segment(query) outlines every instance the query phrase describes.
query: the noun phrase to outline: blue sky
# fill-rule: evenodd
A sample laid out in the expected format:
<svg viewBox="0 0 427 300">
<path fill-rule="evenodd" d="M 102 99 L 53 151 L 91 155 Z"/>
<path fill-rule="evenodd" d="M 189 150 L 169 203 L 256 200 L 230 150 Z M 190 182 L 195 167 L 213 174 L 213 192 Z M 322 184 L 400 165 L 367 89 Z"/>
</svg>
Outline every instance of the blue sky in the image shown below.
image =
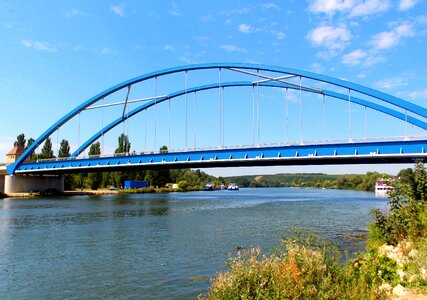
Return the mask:
<svg viewBox="0 0 427 300">
<path fill-rule="evenodd" d="M 31 1 L 0 1 L 0 103 L 3 111 L 0 129 L 0 161 L 4 161 L 4 156 L 10 149 L 17 135 L 22 132 L 28 137 L 36 138 L 52 124 L 76 106 L 106 88 L 136 76 L 161 69 L 188 64 L 212 62 L 243 62 L 268 64 L 306 70 L 340 78 L 378 89 L 423 106 L 427 97 L 427 0 L 380 1 L 374 0 L 246 1 Z M 330 173 L 356 171 L 362 171 L 361 167 L 333 167 L 214 170 L 214 174 L 294 172 L 326 171 Z M 384 124 L 374 118 L 369 123 L 370 128 L 383 128 Z M 376 167 L 381 171 L 395 170 L 401 167 Z M 267 116 L 275 111 L 266 107 L 264 112 Z"/>
</svg>

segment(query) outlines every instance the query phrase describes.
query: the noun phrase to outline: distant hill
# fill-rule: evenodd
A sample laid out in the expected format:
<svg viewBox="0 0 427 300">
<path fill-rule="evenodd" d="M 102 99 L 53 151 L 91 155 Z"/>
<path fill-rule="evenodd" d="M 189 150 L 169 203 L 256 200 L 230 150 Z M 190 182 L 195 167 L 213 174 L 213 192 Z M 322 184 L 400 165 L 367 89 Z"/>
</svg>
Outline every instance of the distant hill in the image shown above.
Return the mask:
<svg viewBox="0 0 427 300">
<path fill-rule="evenodd" d="M 320 173 L 300 173 L 286 174 L 264 175 L 256 175 L 240 176 L 224 177 L 224 180 L 229 183 L 233 182 L 242 187 L 309 187 L 318 188 L 341 189 L 372 191 L 374 190 L 376 179 L 387 175 L 376 173 L 378 172 L 369 172 L 365 175 L 354 174 L 338 175 L 331 175 Z"/>
</svg>

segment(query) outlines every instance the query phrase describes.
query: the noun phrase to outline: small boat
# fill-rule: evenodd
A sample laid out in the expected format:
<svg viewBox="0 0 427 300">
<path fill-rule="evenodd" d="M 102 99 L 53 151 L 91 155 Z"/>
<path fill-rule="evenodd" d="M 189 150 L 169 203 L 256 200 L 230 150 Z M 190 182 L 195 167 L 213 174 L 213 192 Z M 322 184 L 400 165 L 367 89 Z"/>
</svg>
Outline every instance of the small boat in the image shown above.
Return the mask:
<svg viewBox="0 0 427 300">
<path fill-rule="evenodd" d="M 210 182 L 206 184 L 203 190 L 206 191 L 213 191 L 214 189 L 214 185 L 213 187 L 212 182 L 211 184 Z"/>
<path fill-rule="evenodd" d="M 237 186 L 235 183 L 233 183 L 231 184 L 227 187 L 227 190 L 239 190 L 238 184 Z"/>
</svg>

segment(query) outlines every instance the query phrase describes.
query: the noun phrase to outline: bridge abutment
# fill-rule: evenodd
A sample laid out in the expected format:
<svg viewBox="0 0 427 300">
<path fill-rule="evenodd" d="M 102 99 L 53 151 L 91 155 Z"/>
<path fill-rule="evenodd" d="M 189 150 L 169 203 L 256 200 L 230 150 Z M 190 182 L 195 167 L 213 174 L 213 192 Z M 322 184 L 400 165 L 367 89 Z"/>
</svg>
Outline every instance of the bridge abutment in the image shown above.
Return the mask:
<svg viewBox="0 0 427 300">
<path fill-rule="evenodd" d="M 39 192 L 45 192 L 55 190 L 59 192 L 64 192 L 64 176 L 59 176 L 53 175 L 37 176 L 11 175 L 6 175 L 4 182 L 4 194 L 10 195 L 22 193 Z"/>
</svg>

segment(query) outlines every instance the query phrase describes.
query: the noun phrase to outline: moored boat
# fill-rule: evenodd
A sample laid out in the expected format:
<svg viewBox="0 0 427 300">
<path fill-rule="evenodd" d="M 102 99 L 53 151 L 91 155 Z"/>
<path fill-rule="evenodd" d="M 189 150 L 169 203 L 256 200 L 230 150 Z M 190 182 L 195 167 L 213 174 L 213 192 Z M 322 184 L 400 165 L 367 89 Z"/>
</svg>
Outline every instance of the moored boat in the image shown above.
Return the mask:
<svg viewBox="0 0 427 300">
<path fill-rule="evenodd" d="M 233 183 L 231 183 L 227 188 L 227 190 L 239 190 L 239 188 L 237 184 Z"/>
</svg>

